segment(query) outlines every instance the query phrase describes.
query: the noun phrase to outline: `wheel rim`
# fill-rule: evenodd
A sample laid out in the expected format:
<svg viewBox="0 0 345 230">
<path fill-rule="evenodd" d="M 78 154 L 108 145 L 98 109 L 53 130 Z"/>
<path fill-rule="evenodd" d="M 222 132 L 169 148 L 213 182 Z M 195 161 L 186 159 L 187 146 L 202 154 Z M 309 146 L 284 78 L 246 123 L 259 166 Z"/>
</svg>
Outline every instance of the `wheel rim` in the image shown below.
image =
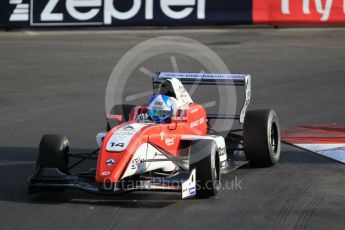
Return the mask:
<svg viewBox="0 0 345 230">
<path fill-rule="evenodd" d="M 270 141 L 273 152 L 274 157 L 276 157 L 278 153 L 279 142 L 278 137 L 278 129 L 276 123 L 272 123 L 270 139 Z"/>
<path fill-rule="evenodd" d="M 220 163 L 219 156 L 220 155 L 216 154 L 215 165 L 216 166 L 215 171 L 215 189 L 218 190 L 220 189 Z"/>
</svg>

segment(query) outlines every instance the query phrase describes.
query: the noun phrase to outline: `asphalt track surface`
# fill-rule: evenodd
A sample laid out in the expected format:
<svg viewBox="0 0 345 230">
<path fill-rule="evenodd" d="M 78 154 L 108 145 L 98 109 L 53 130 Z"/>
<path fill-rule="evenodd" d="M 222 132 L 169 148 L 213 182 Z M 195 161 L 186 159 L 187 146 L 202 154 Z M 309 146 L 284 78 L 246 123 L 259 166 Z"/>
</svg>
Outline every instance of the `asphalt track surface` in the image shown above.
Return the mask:
<svg viewBox="0 0 345 230">
<path fill-rule="evenodd" d="M 203 43 L 215 51 L 224 61 L 232 72 L 253 74 L 253 91 L 251 108 L 274 108 L 279 115 L 282 128 L 290 127 L 299 124 L 308 124 L 328 122 L 345 122 L 344 92 L 345 84 L 345 29 L 340 28 L 326 29 L 256 29 L 229 29 L 116 31 L 0 32 L 0 38 L 0 217 L 1 229 L 193 229 L 345 229 L 345 166 L 311 153 L 284 145 L 280 164 L 274 167 L 260 169 L 246 168 L 238 170 L 223 178 L 230 183 L 239 180 L 241 188 L 222 190 L 218 197 L 202 200 L 181 200 L 178 194 L 144 193 L 133 193 L 118 197 L 101 197 L 77 191 L 67 191 L 63 193 L 39 194 L 31 196 L 27 194 L 27 178 L 33 171 L 39 140 L 43 133 L 59 133 L 67 135 L 74 149 L 90 150 L 96 147 L 94 135 L 104 128 L 104 100 L 106 84 L 114 66 L 126 52 L 141 41 L 163 35 L 188 37 Z M 193 68 L 193 62 L 184 61 L 179 69 L 187 71 L 199 71 L 198 67 Z M 167 66 L 167 60 L 159 59 L 154 62 L 155 67 Z M 139 85 L 131 85 L 128 90 L 138 89 Z"/>
</svg>

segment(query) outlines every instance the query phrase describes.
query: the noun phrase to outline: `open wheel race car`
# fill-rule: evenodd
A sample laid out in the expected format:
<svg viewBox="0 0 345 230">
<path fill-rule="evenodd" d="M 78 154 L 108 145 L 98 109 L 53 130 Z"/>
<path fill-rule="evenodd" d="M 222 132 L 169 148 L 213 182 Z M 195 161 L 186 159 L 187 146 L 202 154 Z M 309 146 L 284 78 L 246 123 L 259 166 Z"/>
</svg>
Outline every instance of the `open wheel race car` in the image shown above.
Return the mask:
<svg viewBox="0 0 345 230">
<path fill-rule="evenodd" d="M 115 120 L 119 123 L 111 128 L 109 124 L 107 132 L 99 133 L 96 137 L 99 149 L 89 153 L 73 153 L 69 151 L 69 143 L 66 137 L 52 134 L 44 135 L 41 139 L 35 173 L 29 179 L 29 193 L 43 190 L 73 188 L 100 194 L 118 194 L 123 192 L 143 190 L 154 191 L 174 191 L 181 192 L 182 198 L 195 197 L 207 197 L 216 195 L 221 186 L 221 176 L 248 163 L 256 167 L 267 167 L 276 164 L 280 157 L 280 130 L 277 115 L 273 110 L 259 110 L 247 111 L 251 93 L 251 75 L 237 74 L 220 74 L 178 73 L 158 72 L 153 77 L 153 85 L 159 92 L 149 104 L 132 107 L 128 121 L 122 123 L 122 115 L 107 115 L 108 120 Z M 245 97 L 242 110 L 239 115 L 208 115 L 202 105 L 194 103 L 183 84 L 194 84 L 196 80 L 201 85 L 232 85 L 244 87 Z M 230 130 L 226 138 L 220 135 L 216 135 L 210 131 L 209 123 L 210 119 L 233 119 L 238 120 L 241 128 Z M 69 171 L 74 167 L 88 158 L 97 160 L 97 167 L 86 172 L 74 174 Z M 154 106 L 164 106 L 167 110 L 163 113 L 151 112 Z M 81 158 L 76 162 L 69 166 L 69 158 Z M 155 119 L 157 114 L 164 114 L 164 121 Z M 172 105 L 166 106 L 167 101 Z"/>
</svg>

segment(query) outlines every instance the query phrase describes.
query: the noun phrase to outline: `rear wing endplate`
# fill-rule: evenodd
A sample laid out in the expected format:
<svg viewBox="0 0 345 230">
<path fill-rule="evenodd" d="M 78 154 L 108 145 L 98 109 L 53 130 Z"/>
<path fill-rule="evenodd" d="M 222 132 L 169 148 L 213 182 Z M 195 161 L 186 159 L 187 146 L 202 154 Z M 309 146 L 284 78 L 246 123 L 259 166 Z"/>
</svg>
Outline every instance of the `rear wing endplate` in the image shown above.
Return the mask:
<svg viewBox="0 0 345 230">
<path fill-rule="evenodd" d="M 153 77 L 153 85 L 159 84 L 168 79 L 175 78 L 179 79 L 182 84 L 187 84 L 210 85 L 226 85 L 243 86 L 245 89 L 245 99 L 240 114 L 236 115 L 229 115 L 209 114 L 207 115 L 208 119 L 238 119 L 240 123 L 244 123 L 245 115 L 250 102 L 251 92 L 251 76 L 246 74 L 228 74 L 206 73 L 187 73 L 165 72 L 156 72 Z"/>
</svg>

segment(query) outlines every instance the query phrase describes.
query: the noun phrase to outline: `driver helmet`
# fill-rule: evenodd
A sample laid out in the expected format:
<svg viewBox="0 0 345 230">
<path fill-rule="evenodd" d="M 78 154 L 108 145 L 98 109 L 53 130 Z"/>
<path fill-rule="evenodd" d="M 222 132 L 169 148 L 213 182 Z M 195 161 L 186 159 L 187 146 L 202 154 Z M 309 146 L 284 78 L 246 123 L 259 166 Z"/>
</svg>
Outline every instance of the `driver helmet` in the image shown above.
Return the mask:
<svg viewBox="0 0 345 230">
<path fill-rule="evenodd" d="M 159 123 L 163 123 L 169 121 L 173 113 L 173 103 L 170 97 L 165 95 L 160 94 L 152 96 L 148 103 L 148 115 L 154 122 Z"/>
</svg>

